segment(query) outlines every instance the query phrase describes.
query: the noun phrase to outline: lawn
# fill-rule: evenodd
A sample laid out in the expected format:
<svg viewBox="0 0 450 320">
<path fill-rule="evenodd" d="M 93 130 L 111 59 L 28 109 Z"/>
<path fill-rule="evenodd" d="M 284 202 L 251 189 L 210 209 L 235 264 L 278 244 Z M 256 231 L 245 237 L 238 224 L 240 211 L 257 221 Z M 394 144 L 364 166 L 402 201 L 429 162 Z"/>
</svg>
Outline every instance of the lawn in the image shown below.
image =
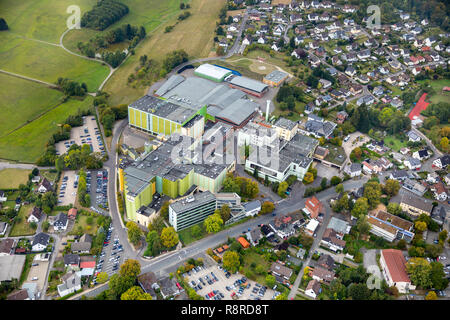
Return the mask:
<svg viewBox="0 0 450 320">
<path fill-rule="evenodd" d="M 30 211 L 33 206 L 31 205 L 24 205 L 26 206 L 21 206 L 21 207 L 18 214 L 21 218 L 21 220 L 19 223 L 15 222 L 11 230 L 9 235 L 10 237 L 25 236 L 31 235 L 35 234 L 35 230 L 32 229 L 27 221 L 28 216 Z"/>
<path fill-rule="evenodd" d="M 17 169 L 13 168 L 10 168 L 6 169 L 0 170 L 0 189 L 16 189 L 18 188 L 20 184 L 26 184 L 28 180 L 28 176 L 31 172 L 31 170 Z"/>
<path fill-rule="evenodd" d="M 417 82 L 421 84 L 427 81 L 428 81 L 435 92 L 434 94 L 428 95 L 426 100 L 429 102 L 435 103 L 444 102 L 449 102 L 450 100 L 450 93 L 446 93 L 442 92 L 442 88 L 446 86 L 450 86 L 450 79 L 442 79 L 440 80 L 425 80 L 419 81 Z"/>
<path fill-rule="evenodd" d="M 204 227 L 203 222 L 200 223 L 183 230 L 179 231 L 178 233 L 180 240 L 185 246 L 206 236 L 208 234 L 207 233 Z M 201 231 L 201 232 L 198 236 L 194 236 L 192 235 L 192 231 L 195 226 L 199 226 Z"/>
<path fill-rule="evenodd" d="M 407 147 L 407 137 L 406 139 L 405 137 L 403 142 L 398 138 L 400 137 L 390 135 L 390 136 L 385 137 L 384 140 L 385 143 L 388 147 L 397 152 L 402 148 L 405 147 Z"/>
<path fill-rule="evenodd" d="M 243 261 L 242 265 L 244 269 L 244 276 L 247 270 L 251 270 L 255 277 L 255 281 L 259 283 L 265 283 L 265 274 L 259 275 L 257 274 L 251 266 L 253 264 L 256 266 L 263 266 L 264 270 L 266 270 L 266 271 L 270 269 L 271 263 L 266 260 L 265 260 L 264 256 L 263 256 L 252 250 L 251 249 L 247 249 L 242 256 L 243 257 Z"/>
<path fill-rule="evenodd" d="M 15 129 L 35 119 L 44 113 L 52 109 L 62 102 L 63 93 L 59 91 L 31 81 L 25 80 L 8 75 L 0 73 L 0 82 L 3 84 L 0 87 L 0 108 L 2 111 L 2 117 L 0 117 L 0 137 L 6 135 Z"/>
<path fill-rule="evenodd" d="M 56 133 L 58 129 L 57 125 L 65 121 L 69 115 L 76 114 L 79 110 L 86 110 L 92 106 L 93 97 L 87 96 L 83 101 L 71 99 L 48 112 L 36 120 L 27 124 L 19 129 L 5 136 L 0 137 L 0 158 L 5 159 L 29 163 L 34 163 L 43 154 L 45 146 L 52 134 Z"/>
<path fill-rule="evenodd" d="M 177 16 L 180 11 L 176 11 L 171 14 L 161 15 L 160 25 L 143 41 L 135 48 L 136 52 L 134 56 L 130 56 L 125 62 L 113 75 L 105 85 L 104 90 L 111 93 L 110 104 L 115 105 L 123 103 L 129 103 L 144 95 L 148 88 L 144 87 L 133 88 L 127 85 L 127 80 L 130 74 L 135 73 L 135 68 L 139 66 L 139 57 L 145 54 L 151 59 L 162 61 L 167 53 L 176 50 L 182 49 L 186 51 L 190 58 L 196 58 L 209 56 L 213 47 L 214 32 L 220 8 L 227 2 L 223 0 L 193 0 L 190 2 L 191 8 L 191 16 L 185 20 L 176 25 L 170 33 L 164 33 L 165 26 L 174 25 L 177 20 Z M 148 2 L 155 3 L 159 2 L 169 4 L 168 8 L 171 8 L 173 1 L 159 1 L 153 0 Z M 166 9 L 167 13 L 171 10 Z"/>
<path fill-rule="evenodd" d="M 95 217 L 91 217 L 93 218 L 93 222 L 90 226 L 87 222 L 87 218 L 88 220 L 89 216 L 83 215 L 78 215 L 74 226 L 69 234 L 70 235 L 72 235 L 77 234 L 81 226 L 82 230 L 83 233 L 87 233 L 91 235 L 95 235 L 97 231 L 97 218 Z"/>
<path fill-rule="evenodd" d="M 45 43 L 25 39 L 7 30 L 7 32 L 0 34 L 0 69 L 51 83 L 55 83 L 59 77 L 68 78 L 80 82 L 85 82 L 89 91 L 94 93 L 109 73 L 109 68 L 105 65 L 96 61 L 91 61 L 71 54 L 59 47 Z"/>
</svg>

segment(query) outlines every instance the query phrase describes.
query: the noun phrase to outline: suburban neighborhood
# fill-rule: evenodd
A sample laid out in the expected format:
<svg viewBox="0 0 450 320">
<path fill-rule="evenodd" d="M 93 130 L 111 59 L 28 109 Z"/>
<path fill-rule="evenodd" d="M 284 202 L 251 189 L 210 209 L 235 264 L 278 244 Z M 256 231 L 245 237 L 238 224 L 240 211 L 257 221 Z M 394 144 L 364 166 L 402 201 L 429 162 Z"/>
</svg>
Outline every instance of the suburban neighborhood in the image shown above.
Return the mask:
<svg viewBox="0 0 450 320">
<path fill-rule="evenodd" d="M 434 0 L 425 8 L 422 2 L 380 1 L 381 19 L 373 19 L 365 3 L 357 1 L 240 0 L 171 0 L 174 19 L 157 21 L 163 28 L 150 27 L 144 13 L 138 16 L 139 6 L 119 0 L 101 0 L 83 8 L 81 26 L 66 29 L 56 45 L 52 36 L 35 41 L 50 44 L 81 60 L 108 68 L 104 81 L 93 90 L 92 81 L 72 75 L 50 80 L 22 75 L 16 70 L 0 63 L 0 75 L 64 94 L 64 98 L 49 110 L 29 112 L 25 122 L 48 121 L 39 124 L 44 140 L 32 161 L 6 155 L 16 142 L 0 139 L 0 300 L 333 300 L 450 300 L 450 257 L 450 25 L 447 1 Z M 187 27 L 202 20 L 208 51 L 195 51 L 189 43 L 155 54 L 155 48 L 176 34 L 197 33 Z M 19 30 L 12 13 L 13 3 L 0 5 L 0 40 L 19 41 L 13 34 Z M 17 130 L 29 142 L 23 153 L 35 143 L 27 132 L 0 120 L 0 133 L 8 137 Z M 41 120 L 66 103 L 74 105 L 61 119 Z M 200 5 L 211 6 L 210 24 L 198 12 Z M 82 101 L 89 106 L 75 106 Z"/>
</svg>

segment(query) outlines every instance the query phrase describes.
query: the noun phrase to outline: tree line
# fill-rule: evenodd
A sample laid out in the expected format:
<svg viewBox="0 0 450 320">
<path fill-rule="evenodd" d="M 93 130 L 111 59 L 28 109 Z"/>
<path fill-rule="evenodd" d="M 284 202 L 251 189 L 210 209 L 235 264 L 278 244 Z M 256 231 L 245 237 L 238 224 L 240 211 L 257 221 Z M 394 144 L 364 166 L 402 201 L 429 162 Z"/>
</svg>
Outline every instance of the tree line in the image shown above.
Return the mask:
<svg viewBox="0 0 450 320">
<path fill-rule="evenodd" d="M 129 12 L 129 8 L 124 4 L 120 2 L 112 0 L 99 0 L 97 4 L 89 11 L 85 13 L 81 19 L 80 23 L 81 27 L 94 29 L 97 30 L 104 30 L 110 25 L 121 19 L 125 15 Z"/>
</svg>

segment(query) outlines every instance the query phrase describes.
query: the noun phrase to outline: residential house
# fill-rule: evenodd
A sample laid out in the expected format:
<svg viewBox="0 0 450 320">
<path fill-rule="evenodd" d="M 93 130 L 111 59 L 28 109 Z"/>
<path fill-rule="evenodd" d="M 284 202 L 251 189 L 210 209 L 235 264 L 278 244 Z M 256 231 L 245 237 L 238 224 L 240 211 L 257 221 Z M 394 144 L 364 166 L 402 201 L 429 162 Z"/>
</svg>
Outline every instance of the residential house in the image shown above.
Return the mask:
<svg viewBox="0 0 450 320">
<path fill-rule="evenodd" d="M 157 300 L 157 295 L 155 290 L 158 290 L 159 288 L 157 281 L 156 275 L 152 272 L 148 272 L 138 276 L 138 282 L 140 286 L 143 290 L 144 292 L 149 294 L 152 296 L 153 300 Z"/>
<path fill-rule="evenodd" d="M 442 205 L 435 207 L 431 215 L 431 218 L 440 225 L 442 226 L 445 222 L 446 221 L 447 213 L 445 207 Z"/>
<path fill-rule="evenodd" d="M 328 270 L 319 266 L 318 266 L 314 268 L 314 269 L 310 274 L 310 275 L 313 279 L 318 281 L 320 282 L 324 282 L 329 284 L 335 277 L 335 272 L 333 271 Z"/>
<path fill-rule="evenodd" d="M 80 239 L 78 242 L 75 242 L 71 244 L 71 249 L 73 253 L 89 253 L 92 245 L 92 237 L 88 234 L 84 234 Z"/>
<path fill-rule="evenodd" d="M 399 181 L 403 181 L 408 178 L 408 176 L 407 171 L 403 170 L 395 170 L 393 171 L 392 171 L 389 177 L 389 179 L 393 179 Z"/>
<path fill-rule="evenodd" d="M 51 191 L 53 191 L 51 183 L 45 178 L 43 178 L 43 179 L 39 186 L 37 190 L 38 190 L 39 193 L 45 193 Z"/>
<path fill-rule="evenodd" d="M 415 158 L 409 157 L 403 162 L 406 167 L 408 167 L 409 170 L 417 170 L 421 168 L 421 164 L 420 160 L 419 160 Z"/>
<path fill-rule="evenodd" d="M 351 177 L 360 176 L 362 172 L 361 164 L 359 163 L 353 163 L 345 167 L 344 171 Z"/>
<path fill-rule="evenodd" d="M 449 163 L 450 165 L 450 156 L 449 154 L 445 154 L 445 155 L 433 161 L 433 167 L 437 167 L 439 169 L 446 169 L 448 165 Z"/>
<path fill-rule="evenodd" d="M 400 206 L 404 212 L 416 217 L 422 214 L 430 215 L 433 208 L 432 201 L 431 201 L 427 199 L 416 197 L 417 196 L 407 195 L 403 194 L 401 199 Z"/>
<path fill-rule="evenodd" d="M 38 223 L 42 217 L 42 213 L 41 209 L 37 207 L 33 207 L 32 211 L 31 211 L 30 215 L 27 220 L 28 224 L 29 223 L 33 222 Z"/>
<path fill-rule="evenodd" d="M 175 278 L 172 279 L 168 276 L 165 277 L 158 280 L 158 284 L 160 288 L 160 293 L 163 298 L 163 299 L 167 299 L 170 297 L 176 297 L 180 295 L 185 290 L 176 282 Z"/>
<path fill-rule="evenodd" d="M 431 153 L 426 149 L 421 149 L 423 150 L 419 150 L 413 153 L 412 157 L 420 161 L 423 161 L 431 157 Z"/>
<path fill-rule="evenodd" d="M 289 281 L 289 280 L 293 273 L 292 269 L 289 268 L 276 262 L 273 262 L 270 268 L 270 272 L 277 277 L 281 278 L 285 280 Z"/>
<path fill-rule="evenodd" d="M 421 140 L 420 136 L 413 131 L 411 130 L 409 131 L 408 131 L 406 135 L 408 136 L 409 140 L 409 141 L 414 142 L 420 142 Z"/>
<path fill-rule="evenodd" d="M 346 111 L 342 110 L 337 113 L 336 120 L 337 123 L 342 124 L 348 117 L 348 113 Z"/>
<path fill-rule="evenodd" d="M 80 256 L 77 254 L 67 254 L 65 255 L 64 256 L 64 263 L 65 267 L 70 267 L 74 268 L 77 267 L 78 269 L 80 262 Z"/>
<path fill-rule="evenodd" d="M 57 217 L 54 223 L 53 222 L 53 227 L 55 231 L 64 231 L 67 229 L 68 223 L 68 217 L 66 213 L 60 212 Z"/>
<path fill-rule="evenodd" d="M 0 203 L 8 201 L 7 200 L 7 194 L 4 192 L 6 191 L 0 190 Z"/>
<path fill-rule="evenodd" d="M 321 286 L 320 282 L 314 279 L 310 281 L 307 286 L 305 292 L 306 295 L 314 299 L 321 293 Z"/>
<path fill-rule="evenodd" d="M 12 255 L 14 254 L 14 250 L 15 240 L 10 238 L 7 238 L 0 242 L 0 256 L 7 256 Z"/>
<path fill-rule="evenodd" d="M 247 238 L 252 245 L 254 246 L 258 245 L 259 241 L 260 240 L 264 237 L 263 236 L 260 229 L 259 228 L 255 228 L 248 232 L 246 234 Z"/>
<path fill-rule="evenodd" d="M 430 190 L 432 191 L 435 199 L 439 201 L 446 201 L 448 197 L 447 191 L 445 187 L 442 182 L 439 182 L 431 186 Z"/>
<path fill-rule="evenodd" d="M 323 253 L 325 254 L 321 254 L 317 262 L 317 265 L 331 271 L 335 268 L 335 262 L 331 255 L 327 254 Z"/>
<path fill-rule="evenodd" d="M 72 271 L 63 276 L 62 279 L 63 283 L 57 286 L 58 294 L 62 297 L 75 292 L 81 289 L 81 278 L 76 273 Z"/>
<path fill-rule="evenodd" d="M 324 207 L 322 203 L 314 196 L 313 196 L 305 200 L 305 206 L 303 210 L 310 218 L 315 219 L 318 217 L 319 213 L 325 213 Z"/>
<path fill-rule="evenodd" d="M 412 180 L 408 178 L 406 178 L 403 183 L 401 187 L 416 194 L 419 196 L 423 196 L 423 195 L 426 191 L 427 188 L 424 185 L 417 181 Z"/>
<path fill-rule="evenodd" d="M 337 237 L 339 236 L 338 235 L 336 231 L 330 228 L 327 228 L 324 232 L 321 242 L 321 244 L 327 247 L 331 250 L 336 252 L 341 251 L 345 248 L 346 243 L 347 242 Z"/>
<path fill-rule="evenodd" d="M 32 251 L 37 252 L 38 252 L 42 251 L 46 249 L 49 243 L 50 237 L 48 234 L 42 233 L 38 233 L 34 238 L 32 244 Z"/>
</svg>

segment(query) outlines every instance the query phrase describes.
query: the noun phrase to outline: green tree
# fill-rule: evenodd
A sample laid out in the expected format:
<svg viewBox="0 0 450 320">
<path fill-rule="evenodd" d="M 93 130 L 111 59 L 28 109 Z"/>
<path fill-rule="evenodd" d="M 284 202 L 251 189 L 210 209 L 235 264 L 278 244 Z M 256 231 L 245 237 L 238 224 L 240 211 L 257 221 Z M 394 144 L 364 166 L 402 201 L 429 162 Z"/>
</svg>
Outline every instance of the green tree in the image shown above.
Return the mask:
<svg viewBox="0 0 450 320">
<path fill-rule="evenodd" d="M 140 228 L 135 222 L 131 221 L 129 221 L 126 225 L 128 233 L 128 238 L 131 243 L 136 246 L 137 245 L 138 245 L 141 239 L 142 234 L 142 230 Z"/>
<path fill-rule="evenodd" d="M 178 235 L 173 227 L 167 227 L 162 230 L 160 238 L 161 239 L 161 243 L 166 247 L 169 248 L 173 247 L 178 244 L 179 240 L 179 236 Z"/>
<path fill-rule="evenodd" d="M 223 221 L 220 215 L 215 213 L 216 214 L 211 215 L 204 220 L 204 224 L 205 228 L 208 233 L 214 233 L 220 231 L 221 228 L 223 224 Z"/>
<path fill-rule="evenodd" d="M 97 279 L 96 281 L 101 284 L 106 282 L 108 279 L 108 274 L 105 272 L 101 272 L 97 275 Z"/>
<path fill-rule="evenodd" d="M 435 292 L 433 291 L 429 291 L 425 298 L 425 300 L 437 300 L 437 296 Z"/>
<path fill-rule="evenodd" d="M 261 208 L 261 212 L 259 213 L 263 214 L 272 213 L 274 211 L 275 207 L 273 203 L 274 202 L 266 201 L 262 204 Z"/>
<path fill-rule="evenodd" d="M 240 265 L 240 261 L 238 252 L 232 251 L 231 250 L 226 252 L 225 253 L 223 256 L 223 264 L 224 268 L 232 272 L 236 272 L 238 269 Z"/>
<path fill-rule="evenodd" d="M 335 187 L 335 188 L 336 193 L 340 193 L 339 194 L 344 192 L 344 187 L 342 183 L 341 183 L 339 184 Z"/>
<path fill-rule="evenodd" d="M 153 230 L 149 231 L 146 237 L 146 241 L 148 245 L 146 251 L 147 254 L 153 256 L 157 256 L 159 253 L 161 249 L 161 241 L 157 231 L 156 230 Z"/>
<path fill-rule="evenodd" d="M 380 200 L 382 191 L 379 182 L 375 181 L 370 181 L 365 184 L 364 191 L 364 197 L 367 198 L 369 205 L 372 210 L 374 208 L 379 204 Z"/>
<path fill-rule="evenodd" d="M 286 196 L 285 193 L 287 189 L 289 186 L 287 182 L 285 181 L 283 181 L 279 184 L 277 192 L 280 197 L 284 197 Z"/>
<path fill-rule="evenodd" d="M 335 176 L 333 176 L 330 181 L 331 185 L 334 186 L 335 186 L 341 183 L 342 181 L 343 180 L 339 177 Z"/>
<path fill-rule="evenodd" d="M 125 292 L 121 295 L 121 299 L 119 300 L 152 300 L 152 298 L 150 294 L 144 292 L 142 288 L 139 286 L 134 286 L 130 288 Z"/>
<path fill-rule="evenodd" d="M 191 231 L 191 235 L 196 238 L 201 236 L 202 232 L 202 231 L 199 225 L 195 225 L 195 227 L 194 225 Z"/>
<path fill-rule="evenodd" d="M 367 198 L 363 197 L 359 198 L 355 201 L 351 214 L 356 217 L 360 217 L 361 215 L 365 215 L 368 213 L 369 207 L 369 206 Z"/>
<path fill-rule="evenodd" d="M 425 231 L 426 229 L 427 231 L 427 224 L 425 222 L 421 221 L 416 221 L 415 224 L 415 230 L 421 233 Z"/>
<path fill-rule="evenodd" d="M 385 181 L 384 190 L 387 195 L 391 197 L 397 195 L 398 191 L 399 191 L 400 187 L 399 181 L 393 179 L 389 179 Z"/>
<path fill-rule="evenodd" d="M 410 259 L 407 263 L 406 268 L 411 280 L 413 284 L 424 289 L 430 288 L 432 284 L 431 277 L 430 278 L 432 268 L 430 264 L 426 259 L 420 258 L 415 257 Z"/>
<path fill-rule="evenodd" d="M 266 285 L 270 288 L 271 288 L 275 285 L 276 281 L 275 277 L 274 276 L 269 274 L 265 278 Z"/>
<path fill-rule="evenodd" d="M 448 287 L 449 281 L 446 277 L 446 275 L 444 271 L 444 268 L 442 264 L 438 262 L 432 262 L 430 263 L 431 267 L 430 278 L 432 283 L 432 287 L 437 290 L 446 290 L 444 289 Z"/>
<path fill-rule="evenodd" d="M 225 222 L 229 220 L 231 216 L 231 210 L 229 206 L 227 205 L 223 205 L 220 209 L 219 213 L 222 219 L 224 223 Z"/>
</svg>

